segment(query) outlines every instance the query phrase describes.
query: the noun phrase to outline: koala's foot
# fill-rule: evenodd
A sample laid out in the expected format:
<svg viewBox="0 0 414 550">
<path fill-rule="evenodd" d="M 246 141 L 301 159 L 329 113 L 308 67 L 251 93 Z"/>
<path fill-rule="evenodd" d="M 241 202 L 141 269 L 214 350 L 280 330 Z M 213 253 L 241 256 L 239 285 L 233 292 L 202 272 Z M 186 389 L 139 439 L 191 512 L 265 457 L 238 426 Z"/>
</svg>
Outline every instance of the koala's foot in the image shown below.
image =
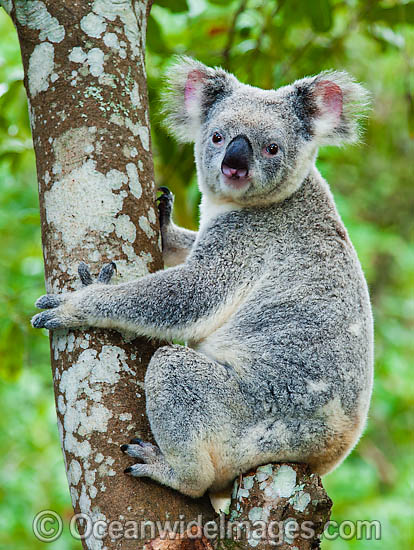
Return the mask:
<svg viewBox="0 0 414 550">
<path fill-rule="evenodd" d="M 128 467 L 123 472 L 129 474 L 135 477 L 148 477 L 162 484 L 178 489 L 181 485 L 172 467 L 168 464 L 160 450 L 157 446 L 134 437 L 129 444 L 121 445 L 121 451 L 130 456 L 140 460 L 144 463 L 138 463 Z"/>
<path fill-rule="evenodd" d="M 141 460 L 142 463 L 133 464 L 125 469 L 124 473 L 130 474 L 134 477 L 148 477 L 159 483 L 168 486 L 192 497 L 200 497 L 205 491 L 207 487 L 200 486 L 199 481 L 200 473 L 198 470 L 193 472 L 188 467 L 184 468 L 184 473 L 172 467 L 157 445 L 144 441 L 138 438 L 134 438 L 127 444 L 121 445 L 121 451 L 134 458 Z"/>
<path fill-rule="evenodd" d="M 138 438 L 134 438 L 127 444 L 121 445 L 121 451 L 130 456 L 136 458 L 143 460 L 146 463 L 153 463 L 160 459 L 162 455 L 160 450 L 157 446 L 150 443 L 142 440 Z"/>
<path fill-rule="evenodd" d="M 174 196 L 172 192 L 166 187 L 161 186 L 157 189 L 163 193 L 157 198 L 158 204 L 158 209 L 160 224 L 161 229 L 167 226 L 171 223 L 171 218 L 174 200 Z"/>
</svg>

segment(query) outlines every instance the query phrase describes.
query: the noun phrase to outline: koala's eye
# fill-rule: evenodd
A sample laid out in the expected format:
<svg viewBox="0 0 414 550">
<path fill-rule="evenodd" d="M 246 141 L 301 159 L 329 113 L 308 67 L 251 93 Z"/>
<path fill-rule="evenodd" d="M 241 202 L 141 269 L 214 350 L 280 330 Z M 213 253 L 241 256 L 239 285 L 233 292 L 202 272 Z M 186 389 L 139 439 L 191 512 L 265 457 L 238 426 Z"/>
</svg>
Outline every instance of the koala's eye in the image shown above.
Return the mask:
<svg viewBox="0 0 414 550">
<path fill-rule="evenodd" d="M 212 142 L 216 144 L 218 144 L 222 142 L 223 141 L 223 137 L 219 132 L 215 132 L 212 137 Z"/>
<path fill-rule="evenodd" d="M 265 157 L 266 156 L 272 156 L 276 155 L 279 149 L 278 145 L 275 143 L 270 143 L 264 150 Z"/>
</svg>

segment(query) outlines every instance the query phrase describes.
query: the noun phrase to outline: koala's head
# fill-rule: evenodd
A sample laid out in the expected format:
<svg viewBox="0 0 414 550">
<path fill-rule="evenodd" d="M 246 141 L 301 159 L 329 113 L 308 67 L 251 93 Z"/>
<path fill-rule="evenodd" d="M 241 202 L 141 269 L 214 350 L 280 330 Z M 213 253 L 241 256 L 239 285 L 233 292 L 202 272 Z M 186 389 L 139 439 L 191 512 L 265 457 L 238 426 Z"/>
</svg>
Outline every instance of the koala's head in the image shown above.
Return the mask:
<svg viewBox="0 0 414 550">
<path fill-rule="evenodd" d="M 164 101 L 167 124 L 180 141 L 195 142 L 195 155 L 199 184 L 202 192 L 214 195 L 218 199 L 233 201 L 241 205 L 264 204 L 283 200 L 297 190 L 315 162 L 318 146 L 357 141 L 358 136 L 358 114 L 367 103 L 368 93 L 345 72 L 326 72 L 296 81 L 291 85 L 274 90 L 264 90 L 240 83 L 234 76 L 219 68 L 210 68 L 195 60 L 183 57 L 170 70 L 168 76 L 169 88 L 164 97 Z"/>
</svg>

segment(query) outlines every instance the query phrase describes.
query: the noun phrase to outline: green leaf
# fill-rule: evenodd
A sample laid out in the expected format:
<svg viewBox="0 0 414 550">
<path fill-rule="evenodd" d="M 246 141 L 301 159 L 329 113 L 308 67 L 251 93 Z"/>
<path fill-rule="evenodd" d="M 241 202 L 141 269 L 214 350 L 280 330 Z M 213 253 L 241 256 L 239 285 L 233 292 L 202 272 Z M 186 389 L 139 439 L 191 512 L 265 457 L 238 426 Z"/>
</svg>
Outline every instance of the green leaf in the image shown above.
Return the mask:
<svg viewBox="0 0 414 550">
<path fill-rule="evenodd" d="M 188 7 L 187 2 L 186 0 L 156 0 L 155 4 L 167 9 L 171 11 L 176 13 L 188 11 Z"/>
<path fill-rule="evenodd" d="M 405 45 L 405 40 L 403 35 L 394 31 L 388 26 L 377 24 L 373 24 L 371 28 L 367 30 L 373 37 L 381 43 L 387 46 L 390 45 L 399 49 L 403 49 Z"/>
<path fill-rule="evenodd" d="M 159 24 L 151 14 L 148 19 L 147 26 L 147 32 L 146 41 L 147 47 L 155 53 L 165 54 L 168 50 L 163 37 L 161 28 Z"/>
<path fill-rule="evenodd" d="M 406 4 L 399 4 L 391 7 L 385 8 L 378 6 L 376 6 L 365 14 L 365 19 L 369 21 L 383 21 L 391 25 L 403 23 L 411 24 L 414 20 L 414 1 Z"/>
<path fill-rule="evenodd" d="M 311 1 L 305 2 L 301 6 L 304 12 L 310 20 L 313 28 L 317 32 L 326 32 L 330 30 L 332 26 L 333 20 L 332 8 L 330 0 L 319 0 L 315 1 Z"/>
<path fill-rule="evenodd" d="M 23 359 L 24 344 L 22 328 L 16 323 L 10 322 L 3 327 L 0 334 L 0 352 L 1 376 L 5 378 L 12 378 L 19 372 L 22 367 Z"/>
</svg>

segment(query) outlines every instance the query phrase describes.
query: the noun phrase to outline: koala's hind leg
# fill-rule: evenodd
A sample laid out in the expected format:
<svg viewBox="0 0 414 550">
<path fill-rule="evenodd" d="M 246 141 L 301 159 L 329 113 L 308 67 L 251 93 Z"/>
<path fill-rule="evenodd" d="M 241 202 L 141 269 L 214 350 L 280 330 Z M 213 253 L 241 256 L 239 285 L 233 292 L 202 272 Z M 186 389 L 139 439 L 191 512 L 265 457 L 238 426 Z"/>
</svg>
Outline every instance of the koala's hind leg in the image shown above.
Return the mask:
<svg viewBox="0 0 414 550">
<path fill-rule="evenodd" d="M 241 411 L 245 409 L 236 376 L 233 370 L 217 363 L 189 348 L 178 346 L 167 346 L 159 349 L 154 355 L 148 367 L 145 382 L 145 387 L 147 402 L 147 412 L 153 433 L 159 449 L 141 442 L 123 449 L 129 454 L 143 460 L 146 464 L 136 464 L 129 472 L 134 475 L 146 476 L 194 497 L 200 496 L 210 487 L 228 483 L 238 474 L 236 456 L 232 457 L 234 447 L 235 427 L 232 423 L 232 419 L 240 419 Z"/>
</svg>

